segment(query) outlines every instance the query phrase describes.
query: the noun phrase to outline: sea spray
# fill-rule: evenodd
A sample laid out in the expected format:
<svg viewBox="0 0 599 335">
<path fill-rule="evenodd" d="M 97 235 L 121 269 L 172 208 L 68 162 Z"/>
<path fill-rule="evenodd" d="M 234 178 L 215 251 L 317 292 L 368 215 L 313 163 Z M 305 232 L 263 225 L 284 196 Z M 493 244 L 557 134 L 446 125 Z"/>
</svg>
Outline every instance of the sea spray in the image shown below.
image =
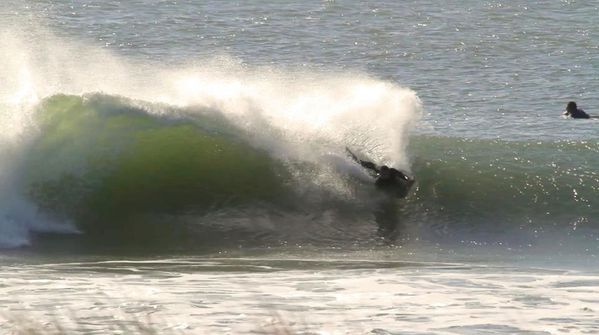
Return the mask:
<svg viewBox="0 0 599 335">
<path fill-rule="evenodd" d="M 231 67 L 227 69 L 191 69 L 173 79 L 176 95 L 167 100 L 181 102 L 185 105 L 199 105 L 219 110 L 259 140 L 262 145 L 273 148 L 287 157 L 294 154 L 301 155 L 303 159 L 318 159 L 318 155 L 331 150 L 338 150 L 348 146 L 367 151 L 371 158 L 381 163 L 389 163 L 408 170 L 410 163 L 405 151 L 410 131 L 421 113 L 421 104 L 414 92 L 392 83 L 381 81 L 359 73 L 307 73 L 292 69 L 286 72 L 266 68 L 246 69 L 238 65 Z M 262 137 L 267 129 L 276 134 L 265 133 L 271 140 Z"/>
</svg>

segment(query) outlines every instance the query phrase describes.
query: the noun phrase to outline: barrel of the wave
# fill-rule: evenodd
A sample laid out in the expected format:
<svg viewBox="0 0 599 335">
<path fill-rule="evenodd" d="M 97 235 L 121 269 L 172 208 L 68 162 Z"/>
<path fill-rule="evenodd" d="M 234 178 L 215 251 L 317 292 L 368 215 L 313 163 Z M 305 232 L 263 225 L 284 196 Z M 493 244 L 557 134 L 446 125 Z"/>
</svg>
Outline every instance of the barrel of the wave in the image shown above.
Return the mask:
<svg viewBox="0 0 599 335">
<path fill-rule="evenodd" d="M 165 234 L 172 222 L 188 221 L 213 211 L 277 199 L 283 191 L 283 173 L 279 164 L 265 153 L 252 147 L 235 134 L 234 128 L 221 118 L 208 115 L 185 115 L 185 111 L 164 109 L 161 114 L 150 114 L 136 102 L 124 98 L 101 95 L 77 96 L 56 95 L 41 102 L 36 115 L 39 126 L 39 133 L 31 148 L 25 171 L 25 192 L 46 215 L 73 222 L 87 234 L 142 235 Z"/>
</svg>

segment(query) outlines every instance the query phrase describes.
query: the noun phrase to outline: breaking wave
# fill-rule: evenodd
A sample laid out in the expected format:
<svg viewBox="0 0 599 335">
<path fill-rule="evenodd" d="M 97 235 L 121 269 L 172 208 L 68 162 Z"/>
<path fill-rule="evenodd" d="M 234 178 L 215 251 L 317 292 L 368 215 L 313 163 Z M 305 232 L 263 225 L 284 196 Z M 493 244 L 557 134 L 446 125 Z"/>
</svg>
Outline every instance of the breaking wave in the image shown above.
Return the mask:
<svg viewBox="0 0 599 335">
<path fill-rule="evenodd" d="M 219 57 L 199 63 L 168 65 L 133 62 L 75 41 L 67 41 L 35 28 L 29 32 L 2 31 L 5 45 L 0 73 L 6 80 L 0 91 L 0 200 L 0 247 L 12 247 L 30 244 L 36 232 L 77 233 L 104 241 L 161 239 L 217 242 L 223 240 L 282 240 L 290 236 L 318 241 L 338 234 L 338 227 L 321 228 L 319 233 L 309 233 L 307 220 L 320 228 L 319 220 L 335 221 L 333 213 L 348 208 L 348 216 L 373 202 L 372 179 L 343 154 L 346 145 L 376 161 L 409 170 L 411 162 L 406 153 L 410 131 L 420 114 L 421 104 L 414 92 L 398 85 L 355 72 L 321 72 L 302 69 L 245 66 L 235 59 Z M 23 42 L 28 40 L 40 41 L 36 45 Z M 293 229 L 285 227 L 296 221 Z"/>
<path fill-rule="evenodd" d="M 98 244 L 167 244 L 176 246 L 308 243 L 342 246 L 396 239 L 460 239 L 467 235 L 493 242 L 505 235 L 535 236 L 549 230 L 597 238 L 599 142 L 595 139 L 580 141 L 506 141 L 415 135 L 422 106 L 414 91 L 360 73 L 332 73 L 267 67 L 251 68 L 229 58 L 218 58 L 199 64 L 172 66 L 133 63 L 75 42 L 61 40 L 41 32 L 39 45 L 24 45 L 23 39 L 4 32 L 6 46 L 0 74 L 7 79 L 0 93 L 0 247 L 13 247 L 30 244 L 38 232 L 77 234 Z M 390 199 L 375 189 L 372 178 L 345 154 L 346 145 L 365 158 L 400 168 L 416 176 L 417 182 L 405 200 Z"/>
</svg>

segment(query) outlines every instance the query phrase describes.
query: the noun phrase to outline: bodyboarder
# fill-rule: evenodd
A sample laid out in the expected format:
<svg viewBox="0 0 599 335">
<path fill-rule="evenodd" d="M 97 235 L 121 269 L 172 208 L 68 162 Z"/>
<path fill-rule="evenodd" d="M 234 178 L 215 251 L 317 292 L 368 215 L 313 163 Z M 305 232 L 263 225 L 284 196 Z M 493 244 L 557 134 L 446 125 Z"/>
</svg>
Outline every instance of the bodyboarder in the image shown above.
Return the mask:
<svg viewBox="0 0 599 335">
<path fill-rule="evenodd" d="M 346 149 L 351 158 L 365 168 L 372 172 L 372 173 L 376 178 L 375 183 L 376 187 L 401 198 L 405 197 L 414 183 L 415 179 L 406 175 L 405 173 L 394 168 L 391 168 L 385 165 L 378 166 L 372 162 L 359 159 L 348 147 Z"/>
</svg>

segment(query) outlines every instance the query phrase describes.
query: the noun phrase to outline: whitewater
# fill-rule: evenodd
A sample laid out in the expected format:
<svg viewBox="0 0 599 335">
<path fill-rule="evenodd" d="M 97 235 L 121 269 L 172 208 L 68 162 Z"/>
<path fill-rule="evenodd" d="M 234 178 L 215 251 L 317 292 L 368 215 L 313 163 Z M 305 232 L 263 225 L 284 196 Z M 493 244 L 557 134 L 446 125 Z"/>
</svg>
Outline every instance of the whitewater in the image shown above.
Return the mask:
<svg viewBox="0 0 599 335">
<path fill-rule="evenodd" d="M 323 3 L 197 3 L 185 1 L 28 2 L 9 1 L 0 6 L 0 244 L 0 333 L 124 333 L 473 334 L 535 334 L 598 333 L 599 185 L 599 136 L 597 120 L 570 120 L 559 116 L 570 99 L 590 113 L 598 116 L 593 52 L 599 43 L 592 29 L 597 9 L 587 4 L 429 3 L 425 2 Z M 393 198 L 374 187 L 374 178 L 347 154 L 347 147 L 364 159 L 395 167 L 417 178 L 406 198 Z"/>
</svg>

